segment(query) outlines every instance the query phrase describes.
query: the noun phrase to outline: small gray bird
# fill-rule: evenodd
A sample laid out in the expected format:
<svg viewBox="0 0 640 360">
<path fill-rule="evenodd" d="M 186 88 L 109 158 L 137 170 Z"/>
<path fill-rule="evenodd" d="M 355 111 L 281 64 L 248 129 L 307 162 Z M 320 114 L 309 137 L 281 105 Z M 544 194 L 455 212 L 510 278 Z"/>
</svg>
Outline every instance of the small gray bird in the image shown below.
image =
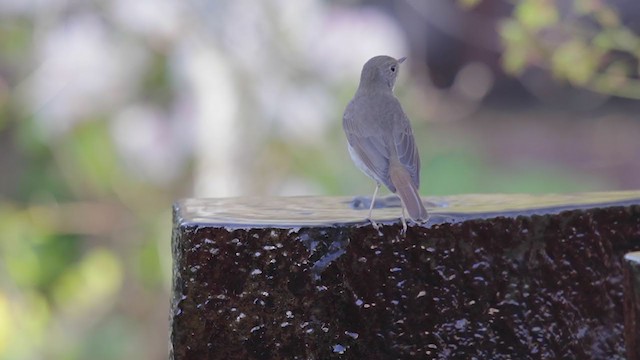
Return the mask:
<svg viewBox="0 0 640 360">
<path fill-rule="evenodd" d="M 393 91 L 400 65 L 406 58 L 397 59 L 387 56 L 376 56 L 367 61 L 363 67 L 360 81 L 357 91 L 345 110 L 343 118 L 343 126 L 348 142 L 348 150 L 352 159 L 359 169 L 377 182 L 370 207 L 368 217 L 375 229 L 379 231 L 379 227 L 371 217 L 376 195 L 382 182 L 390 191 L 399 195 L 403 204 L 402 213 L 403 231 L 407 231 L 403 208 L 406 208 L 410 218 L 416 222 L 421 223 L 427 220 L 428 215 L 418 193 L 419 184 L 420 162 L 418 150 L 416 146 L 410 123 Z"/>
</svg>

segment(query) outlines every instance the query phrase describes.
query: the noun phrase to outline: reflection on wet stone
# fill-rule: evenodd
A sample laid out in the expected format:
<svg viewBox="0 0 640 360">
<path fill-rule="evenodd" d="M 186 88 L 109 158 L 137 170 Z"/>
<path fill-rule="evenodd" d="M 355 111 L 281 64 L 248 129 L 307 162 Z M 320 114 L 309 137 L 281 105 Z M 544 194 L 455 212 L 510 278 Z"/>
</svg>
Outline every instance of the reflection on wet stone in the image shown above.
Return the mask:
<svg viewBox="0 0 640 360">
<path fill-rule="evenodd" d="M 600 359 L 626 359 L 623 302 L 623 258 L 626 253 L 640 250 L 640 193 L 630 192 L 559 196 L 465 196 L 428 199 L 440 206 L 432 211 L 432 219 L 424 226 L 411 226 L 403 238 L 396 206 L 378 209 L 383 237 L 362 219 L 366 212 L 350 205 L 351 198 L 191 199 L 177 203 L 174 210 L 173 254 L 174 258 L 174 283 L 171 320 L 171 352 L 174 359 L 388 359 L 407 358 L 552 359 L 563 358 Z"/>
</svg>

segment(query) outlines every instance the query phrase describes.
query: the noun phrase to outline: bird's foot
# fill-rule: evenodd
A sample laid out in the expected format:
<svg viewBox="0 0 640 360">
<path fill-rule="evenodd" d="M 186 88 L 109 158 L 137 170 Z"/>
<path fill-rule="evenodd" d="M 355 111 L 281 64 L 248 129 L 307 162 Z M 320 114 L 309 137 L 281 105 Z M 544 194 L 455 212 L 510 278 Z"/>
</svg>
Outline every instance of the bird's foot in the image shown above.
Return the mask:
<svg viewBox="0 0 640 360">
<path fill-rule="evenodd" d="M 401 233 L 402 236 L 405 236 L 407 232 L 407 223 L 405 218 L 403 217 L 401 217 L 402 228 Z"/>
<path fill-rule="evenodd" d="M 378 235 L 383 236 L 383 234 L 380 229 L 380 226 L 371 218 L 367 218 L 371 223 L 373 227 L 378 233 Z"/>
</svg>

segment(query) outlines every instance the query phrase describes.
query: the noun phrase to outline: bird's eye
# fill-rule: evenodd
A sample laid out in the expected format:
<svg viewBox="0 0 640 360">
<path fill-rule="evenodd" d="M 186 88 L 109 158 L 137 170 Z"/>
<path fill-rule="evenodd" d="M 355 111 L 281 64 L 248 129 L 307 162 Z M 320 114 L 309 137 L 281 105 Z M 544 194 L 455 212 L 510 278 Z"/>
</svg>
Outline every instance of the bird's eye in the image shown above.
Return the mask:
<svg viewBox="0 0 640 360">
<path fill-rule="evenodd" d="M 396 71 L 396 67 L 395 66 L 391 66 L 390 70 L 392 71 L 390 72 L 395 72 Z"/>
</svg>

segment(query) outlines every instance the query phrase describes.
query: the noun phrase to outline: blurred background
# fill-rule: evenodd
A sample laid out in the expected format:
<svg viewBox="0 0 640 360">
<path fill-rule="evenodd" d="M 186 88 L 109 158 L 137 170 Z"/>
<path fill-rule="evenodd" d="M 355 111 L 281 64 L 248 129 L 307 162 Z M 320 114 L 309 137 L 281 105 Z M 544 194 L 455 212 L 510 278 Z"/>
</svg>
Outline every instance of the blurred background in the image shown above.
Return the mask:
<svg viewBox="0 0 640 360">
<path fill-rule="evenodd" d="M 632 189 L 640 188 L 640 79 L 640 2 L 629 0 L 398 0 L 393 1 L 263 0 L 0 0 L 0 359 L 166 359 L 171 262 L 170 251 L 171 203 L 178 198 L 277 195 L 370 195 L 375 185 L 351 164 L 341 126 L 342 112 L 356 89 L 363 62 L 375 55 L 408 56 L 395 89 L 412 122 L 422 158 L 422 195 L 473 193 L 552 193 Z"/>
</svg>

